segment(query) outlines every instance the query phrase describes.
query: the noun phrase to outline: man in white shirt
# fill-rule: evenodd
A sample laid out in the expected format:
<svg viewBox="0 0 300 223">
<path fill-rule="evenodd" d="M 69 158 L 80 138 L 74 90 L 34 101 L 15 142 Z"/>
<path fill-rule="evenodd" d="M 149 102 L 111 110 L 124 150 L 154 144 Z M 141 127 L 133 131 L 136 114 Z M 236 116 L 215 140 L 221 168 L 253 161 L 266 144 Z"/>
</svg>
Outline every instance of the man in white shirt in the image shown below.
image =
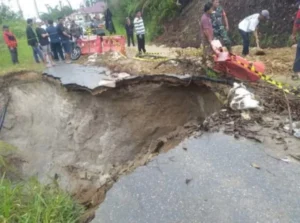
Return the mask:
<svg viewBox="0 0 300 223">
<path fill-rule="evenodd" d="M 142 16 L 141 11 L 138 11 L 134 20 L 134 26 L 137 37 L 138 45 L 138 49 L 140 55 L 142 52 L 146 53 L 145 44 L 145 28 Z"/>
<path fill-rule="evenodd" d="M 256 44 L 258 48 L 260 48 L 258 35 L 257 28 L 260 22 L 260 21 L 267 20 L 270 18 L 270 15 L 268 10 L 264 10 L 260 13 L 254 14 L 250 16 L 247 17 L 239 23 L 239 30 L 243 40 L 243 56 L 247 56 L 249 53 L 250 39 L 250 35 L 253 31 L 256 40 Z"/>
</svg>

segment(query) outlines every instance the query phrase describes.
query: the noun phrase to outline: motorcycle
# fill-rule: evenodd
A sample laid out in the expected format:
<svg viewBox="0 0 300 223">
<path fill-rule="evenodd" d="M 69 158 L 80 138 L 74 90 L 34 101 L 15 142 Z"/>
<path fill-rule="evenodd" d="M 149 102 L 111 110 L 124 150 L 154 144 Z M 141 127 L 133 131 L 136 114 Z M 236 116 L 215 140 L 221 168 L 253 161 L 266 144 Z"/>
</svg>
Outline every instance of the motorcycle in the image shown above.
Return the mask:
<svg viewBox="0 0 300 223">
<path fill-rule="evenodd" d="M 80 44 L 79 44 L 81 40 L 80 39 L 79 37 L 78 39 L 72 40 L 71 41 L 71 59 L 74 60 L 78 60 L 80 58 L 81 54 L 81 49 Z"/>
</svg>

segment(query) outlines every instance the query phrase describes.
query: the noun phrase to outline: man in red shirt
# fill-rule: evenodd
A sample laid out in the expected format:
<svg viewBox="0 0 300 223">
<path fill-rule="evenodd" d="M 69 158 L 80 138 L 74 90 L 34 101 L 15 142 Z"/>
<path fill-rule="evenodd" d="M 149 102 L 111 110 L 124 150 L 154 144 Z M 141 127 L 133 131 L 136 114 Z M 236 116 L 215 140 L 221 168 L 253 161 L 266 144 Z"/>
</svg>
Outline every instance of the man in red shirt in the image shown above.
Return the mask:
<svg viewBox="0 0 300 223">
<path fill-rule="evenodd" d="M 300 41 L 298 41 L 297 48 L 296 56 L 293 68 L 294 74 L 292 75 L 292 79 L 294 80 L 298 80 L 300 77 Z M 299 7 L 294 23 L 293 28 L 292 37 L 291 37 L 293 42 L 296 43 L 297 41 L 297 33 L 299 33 L 300 29 L 300 4 Z"/>
<path fill-rule="evenodd" d="M 3 38 L 5 42 L 9 49 L 11 56 L 11 57 L 13 64 L 17 64 L 19 63 L 18 56 L 17 45 L 18 47 L 17 41 L 14 34 L 13 33 L 9 31 L 9 27 L 5 25 L 3 27 Z"/>
<path fill-rule="evenodd" d="M 206 63 L 212 56 L 213 52 L 212 48 L 211 43 L 214 37 L 212 24 L 211 15 L 213 11 L 213 5 L 210 1 L 209 3 L 205 4 L 204 9 L 204 13 L 200 21 L 200 27 L 201 37 L 203 48 L 203 62 Z"/>
</svg>

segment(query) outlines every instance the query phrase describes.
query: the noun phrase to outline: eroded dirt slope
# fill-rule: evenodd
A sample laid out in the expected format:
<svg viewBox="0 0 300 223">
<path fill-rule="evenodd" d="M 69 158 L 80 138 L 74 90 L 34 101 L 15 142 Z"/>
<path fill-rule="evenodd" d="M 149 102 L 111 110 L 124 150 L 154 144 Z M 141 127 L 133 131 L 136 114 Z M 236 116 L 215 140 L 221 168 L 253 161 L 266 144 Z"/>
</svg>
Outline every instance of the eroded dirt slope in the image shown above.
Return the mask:
<svg viewBox="0 0 300 223">
<path fill-rule="evenodd" d="M 152 153 L 158 152 L 162 147 L 177 144 L 189 134 L 189 129 L 194 122 L 198 123 L 212 113 L 219 109 L 219 103 L 215 95 L 206 88 L 191 86 L 187 87 L 181 86 L 174 87 L 161 84 L 143 84 L 116 89 L 94 96 L 87 92 L 81 92 L 68 91 L 58 83 L 42 79 L 28 81 L 19 79 L 18 81 L 13 81 L 6 87 L 2 88 L 1 93 L 11 98 L 8 108 L 4 126 L 1 132 L 0 138 L 19 148 L 20 154 L 24 160 L 23 171 L 27 176 L 37 175 L 44 182 L 57 178 L 61 187 L 76 195 L 80 201 L 96 204 L 101 198 L 97 192 L 107 182 L 114 181 L 119 174 L 140 164 L 140 160 L 145 163 Z"/>
<path fill-rule="evenodd" d="M 262 46 L 275 47 L 287 45 L 289 35 L 291 34 L 292 26 L 294 17 L 297 11 L 296 0 L 239 0 L 235 1 L 229 0 L 220 0 L 221 3 L 227 12 L 230 25 L 230 34 L 236 45 L 241 41 L 238 32 L 238 22 L 248 15 L 259 12 L 263 9 L 267 9 L 270 11 L 271 17 L 270 21 L 260 27 Z M 190 4 L 186 6 L 180 15 L 174 19 L 166 22 L 164 27 L 165 31 L 163 35 L 158 40 L 158 42 L 171 46 L 182 47 L 199 47 L 200 43 L 199 26 L 198 22 L 203 12 L 203 6 L 208 1 L 200 0 L 192 0 Z"/>
</svg>

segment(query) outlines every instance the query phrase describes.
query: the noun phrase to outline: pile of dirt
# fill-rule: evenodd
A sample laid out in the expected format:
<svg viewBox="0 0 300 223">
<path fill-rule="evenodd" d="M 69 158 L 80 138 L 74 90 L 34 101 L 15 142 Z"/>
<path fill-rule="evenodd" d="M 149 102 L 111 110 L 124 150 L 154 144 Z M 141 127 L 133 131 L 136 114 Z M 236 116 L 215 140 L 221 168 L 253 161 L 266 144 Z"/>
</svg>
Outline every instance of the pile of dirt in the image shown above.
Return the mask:
<svg viewBox="0 0 300 223">
<path fill-rule="evenodd" d="M 256 48 L 252 48 L 248 59 L 251 61 L 260 61 L 264 63 L 267 71 L 264 73 L 272 76 L 276 76 L 280 78 L 283 77 L 289 77 L 293 72 L 292 70 L 296 52 L 296 48 L 294 47 L 285 47 L 283 48 L 278 48 L 274 49 L 270 48 L 264 49 L 266 55 L 260 56 L 255 55 Z M 235 46 L 237 47 L 233 47 L 234 52 L 239 55 L 242 51 L 242 46 Z M 282 81 L 286 82 L 287 80 L 286 79 L 282 79 Z"/>
<path fill-rule="evenodd" d="M 235 1 L 229 0 L 220 1 L 227 13 L 230 26 L 230 36 L 232 37 L 234 44 L 240 43 L 240 39 L 237 26 L 240 21 L 247 16 L 259 12 L 263 9 L 269 9 L 272 18 L 269 22 L 260 26 L 261 34 L 261 40 L 262 46 L 277 47 L 286 46 L 290 35 L 294 19 L 297 9 L 297 0 L 289 0 L 285 1 L 279 0 L 239 0 Z M 190 4 L 185 7 L 179 16 L 165 23 L 164 28 L 164 34 L 157 39 L 157 41 L 168 46 L 183 47 L 199 47 L 200 43 L 199 26 L 199 20 L 203 13 L 203 6 L 207 1 L 192 0 Z"/>
<path fill-rule="evenodd" d="M 69 91 L 59 83 L 51 79 L 32 74 L 25 74 L 1 80 L 1 95 L 9 96 L 10 100 L 3 128 L 0 135 L 0 139 L 17 147 L 23 160 L 22 169 L 25 176 L 37 176 L 44 184 L 56 178 L 60 186 L 74 195 L 81 202 L 90 207 L 97 205 L 104 197 L 105 192 L 114 181 L 122 174 L 132 170 L 140 165 L 144 165 L 154 154 L 173 147 L 198 128 L 200 123 L 208 116 L 220 108 L 220 104 L 215 96 L 208 88 L 191 85 L 187 87 L 181 86 L 171 86 L 163 84 L 142 84 L 113 89 L 95 96 L 85 91 Z"/>
</svg>

